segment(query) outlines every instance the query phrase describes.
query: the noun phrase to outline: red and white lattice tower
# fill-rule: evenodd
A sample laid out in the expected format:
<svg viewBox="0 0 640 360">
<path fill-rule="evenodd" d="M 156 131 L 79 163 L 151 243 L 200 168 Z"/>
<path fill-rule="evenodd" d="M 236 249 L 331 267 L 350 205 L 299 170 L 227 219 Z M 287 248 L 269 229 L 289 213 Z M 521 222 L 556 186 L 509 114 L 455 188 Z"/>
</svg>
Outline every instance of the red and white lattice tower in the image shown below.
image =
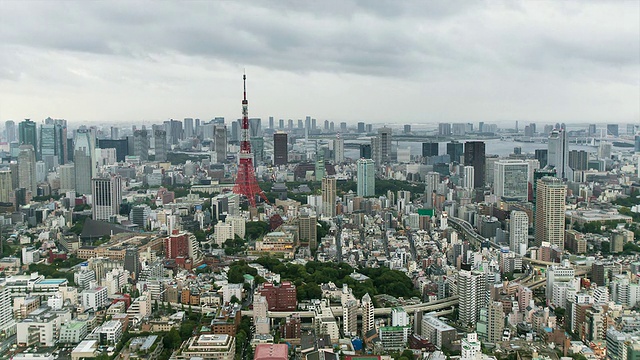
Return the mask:
<svg viewBox="0 0 640 360">
<path fill-rule="evenodd" d="M 242 115 L 241 142 L 239 156 L 239 165 L 237 173 L 236 182 L 232 193 L 243 195 L 248 199 L 251 207 L 256 207 L 256 195 L 260 195 L 268 203 L 266 196 L 259 186 L 257 181 L 253 164 L 253 157 L 251 153 L 251 147 L 249 139 L 249 129 L 248 106 L 248 102 L 246 94 L 246 75 L 243 75 L 244 95 L 242 102 Z"/>
</svg>

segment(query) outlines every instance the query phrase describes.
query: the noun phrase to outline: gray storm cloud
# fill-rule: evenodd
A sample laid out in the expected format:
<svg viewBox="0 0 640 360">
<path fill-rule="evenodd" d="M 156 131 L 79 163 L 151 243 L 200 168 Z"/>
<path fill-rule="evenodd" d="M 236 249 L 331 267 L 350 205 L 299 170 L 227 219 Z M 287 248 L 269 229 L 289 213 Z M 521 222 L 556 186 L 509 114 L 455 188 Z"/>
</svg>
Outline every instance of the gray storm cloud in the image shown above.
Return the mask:
<svg viewBox="0 0 640 360">
<path fill-rule="evenodd" d="M 343 1 L 309 2 L 285 1 L 265 2 L 32 2 L 5 1 L 0 4 L 0 120 L 56 116 L 81 121 L 119 121 L 152 120 L 186 116 L 211 117 L 219 115 L 237 118 L 238 75 L 244 67 L 248 70 L 254 116 L 299 117 L 308 114 L 321 119 L 411 122 L 528 120 L 545 122 L 640 121 L 640 3 L 633 1 L 611 2 L 503 2 Z"/>
</svg>

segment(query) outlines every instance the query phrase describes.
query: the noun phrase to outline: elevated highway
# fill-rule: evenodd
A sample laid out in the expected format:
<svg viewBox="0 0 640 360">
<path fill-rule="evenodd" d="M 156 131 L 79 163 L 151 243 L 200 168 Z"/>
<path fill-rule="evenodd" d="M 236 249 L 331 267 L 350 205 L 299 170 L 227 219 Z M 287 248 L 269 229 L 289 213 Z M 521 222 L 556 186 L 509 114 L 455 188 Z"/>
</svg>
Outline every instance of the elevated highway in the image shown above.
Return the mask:
<svg viewBox="0 0 640 360">
<path fill-rule="evenodd" d="M 412 305 L 403 306 L 403 309 L 408 313 L 412 313 L 425 311 L 430 312 L 435 312 L 450 311 L 451 308 L 458 305 L 458 297 L 456 296 L 451 297 L 427 303 L 423 303 Z M 268 311 L 267 314 L 269 318 L 285 318 L 295 314 L 303 318 L 310 318 L 314 317 L 314 311 Z M 377 316 L 390 315 L 393 307 L 386 307 L 382 308 L 375 308 L 374 313 Z M 217 308 L 198 306 L 191 306 L 192 311 L 201 312 L 210 312 L 217 311 Z M 332 309 L 334 316 L 343 316 L 343 310 L 341 306 L 333 306 Z M 241 314 L 251 317 L 253 316 L 253 310 L 243 310 Z M 183 305 L 176 303 L 171 303 L 171 306 L 175 309 L 181 309 Z M 358 309 L 358 315 L 362 315 L 361 309 Z"/>
</svg>

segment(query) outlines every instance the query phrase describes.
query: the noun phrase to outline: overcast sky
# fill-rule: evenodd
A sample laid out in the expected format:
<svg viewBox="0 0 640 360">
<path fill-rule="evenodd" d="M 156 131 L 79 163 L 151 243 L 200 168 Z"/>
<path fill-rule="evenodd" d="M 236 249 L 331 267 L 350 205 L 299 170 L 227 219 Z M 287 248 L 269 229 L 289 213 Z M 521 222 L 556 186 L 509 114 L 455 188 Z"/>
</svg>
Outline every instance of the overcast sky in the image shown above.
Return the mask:
<svg viewBox="0 0 640 360">
<path fill-rule="evenodd" d="M 152 122 L 189 117 L 208 119 L 220 115 L 232 120 L 241 116 L 242 72 L 246 68 L 250 117 L 304 118 L 307 114 L 320 120 L 402 123 L 477 122 L 534 121 L 540 123 L 563 122 L 640 123 L 640 1 L 489 1 L 485 2 L 437 0 L 431 1 L 204 1 L 200 2 L 90 1 L 0 1 L 0 120 L 31 118 L 38 121 L 46 117 L 65 118 L 72 122 Z"/>
</svg>

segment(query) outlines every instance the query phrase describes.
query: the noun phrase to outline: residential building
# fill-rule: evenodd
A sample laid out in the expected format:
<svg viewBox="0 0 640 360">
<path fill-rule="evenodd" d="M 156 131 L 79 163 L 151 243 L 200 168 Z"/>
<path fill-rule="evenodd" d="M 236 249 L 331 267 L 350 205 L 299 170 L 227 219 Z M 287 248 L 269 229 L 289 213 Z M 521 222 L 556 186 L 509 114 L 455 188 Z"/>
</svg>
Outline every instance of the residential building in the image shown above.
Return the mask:
<svg viewBox="0 0 640 360">
<path fill-rule="evenodd" d="M 510 250 L 520 255 L 524 256 L 528 247 L 528 240 L 529 218 L 526 212 L 522 211 L 511 211 L 509 222 L 509 238 Z"/>
<path fill-rule="evenodd" d="M 564 249 L 565 215 L 565 208 L 566 186 L 560 179 L 546 176 L 538 180 L 536 192 L 535 235 L 536 246 L 540 246 L 544 241 L 561 249 Z"/>
<path fill-rule="evenodd" d="M 297 302 L 296 289 L 295 285 L 288 281 L 284 281 L 279 285 L 275 285 L 271 283 L 264 283 L 259 285 L 256 292 L 265 297 L 269 306 L 269 311 L 295 311 L 297 306 Z"/>
<path fill-rule="evenodd" d="M 336 178 L 333 176 L 325 176 L 322 180 L 322 208 L 321 215 L 328 217 L 336 217 Z"/>
<path fill-rule="evenodd" d="M 365 337 L 368 332 L 374 329 L 375 325 L 374 305 L 370 296 L 367 292 L 361 300 L 362 316 L 362 329 L 363 337 Z"/>
</svg>

